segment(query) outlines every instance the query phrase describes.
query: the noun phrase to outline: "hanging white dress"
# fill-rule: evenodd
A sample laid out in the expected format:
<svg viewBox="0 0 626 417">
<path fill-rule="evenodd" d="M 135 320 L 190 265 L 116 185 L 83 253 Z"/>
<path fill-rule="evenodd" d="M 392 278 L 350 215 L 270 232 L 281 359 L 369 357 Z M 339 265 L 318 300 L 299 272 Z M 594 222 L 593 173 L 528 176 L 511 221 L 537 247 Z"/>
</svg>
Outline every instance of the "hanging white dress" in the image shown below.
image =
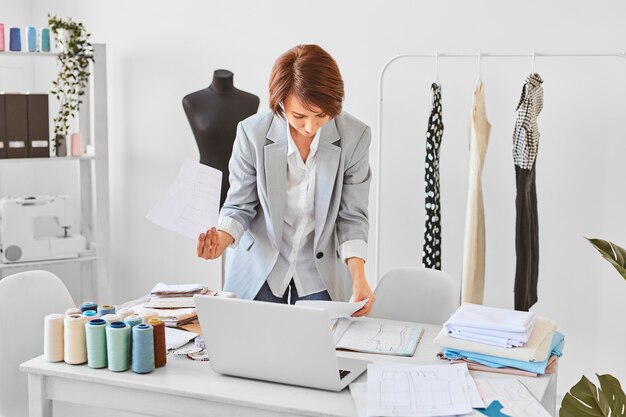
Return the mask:
<svg viewBox="0 0 626 417">
<path fill-rule="evenodd" d="M 484 91 L 484 84 L 479 80 L 474 89 L 471 117 L 469 183 L 464 243 L 462 294 L 462 301 L 482 305 L 484 292 L 485 264 L 485 229 L 484 210 L 481 177 L 488 144 L 491 127 L 486 114 Z"/>
</svg>

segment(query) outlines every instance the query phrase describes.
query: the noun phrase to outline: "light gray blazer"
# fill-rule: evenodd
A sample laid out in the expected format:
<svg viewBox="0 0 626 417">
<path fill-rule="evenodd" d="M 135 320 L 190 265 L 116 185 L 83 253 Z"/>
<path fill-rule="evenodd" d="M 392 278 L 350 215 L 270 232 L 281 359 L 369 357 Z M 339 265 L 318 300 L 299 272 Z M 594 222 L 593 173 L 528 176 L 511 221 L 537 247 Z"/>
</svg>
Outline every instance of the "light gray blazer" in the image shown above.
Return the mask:
<svg viewBox="0 0 626 417">
<path fill-rule="evenodd" d="M 224 290 L 236 293 L 238 298 L 253 299 L 268 277 L 279 255 L 278 245 L 282 240 L 286 194 L 287 156 L 287 131 L 286 120 L 268 111 L 251 116 L 239 123 L 232 154 L 229 162 L 230 186 L 220 217 L 229 217 L 240 223 L 245 231 L 235 247 L 227 250 L 225 256 L 225 281 Z M 316 266 L 333 300 L 346 301 L 352 293 L 352 283 L 346 264 L 339 259 L 338 250 L 341 244 L 350 240 L 361 240 L 367 243 L 369 226 L 368 215 L 368 203 L 371 174 L 369 163 L 370 128 L 346 112 L 342 113 L 322 126 L 316 160 L 314 253 Z"/>
</svg>

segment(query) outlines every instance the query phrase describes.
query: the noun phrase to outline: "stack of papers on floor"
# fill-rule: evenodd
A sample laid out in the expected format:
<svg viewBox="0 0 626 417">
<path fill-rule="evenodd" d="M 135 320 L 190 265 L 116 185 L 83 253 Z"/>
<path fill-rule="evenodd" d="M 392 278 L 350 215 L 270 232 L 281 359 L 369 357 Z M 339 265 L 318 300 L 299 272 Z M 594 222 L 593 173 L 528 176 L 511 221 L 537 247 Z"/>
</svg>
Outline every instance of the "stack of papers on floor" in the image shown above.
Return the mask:
<svg viewBox="0 0 626 417">
<path fill-rule="evenodd" d="M 459 338 L 457 334 L 452 333 L 447 323 L 433 342 L 442 348 L 439 356 L 454 362 L 466 362 L 471 370 L 497 370 L 498 372 L 532 376 L 555 372 L 558 358 L 562 355 L 564 344 L 564 336 L 556 330 L 556 323 L 546 318 L 532 316 L 532 330 L 524 343 L 520 346 L 495 345 L 476 338 Z M 491 327 L 501 329 L 520 329 L 528 326 L 529 321 L 528 316 L 519 315 L 514 311 L 471 305 L 469 312 L 479 312 L 473 315 L 464 314 L 465 321 L 461 327 L 473 329 L 478 327 L 466 326 L 481 321 L 483 328 L 491 326 L 484 321 L 491 316 L 495 324 Z M 494 310 L 502 310 L 502 315 L 493 317 Z M 509 317 L 510 323 L 504 322 L 503 317 Z M 454 314 L 451 320 L 454 326 L 456 322 Z M 469 305 L 465 304 L 458 309 L 462 309 Z M 484 314 L 479 311 L 484 309 Z"/>
<path fill-rule="evenodd" d="M 450 336 L 455 338 L 509 348 L 522 346 L 527 343 L 535 322 L 535 313 L 502 309 L 467 303 L 460 306 L 448 321 L 443 325 Z"/>
</svg>

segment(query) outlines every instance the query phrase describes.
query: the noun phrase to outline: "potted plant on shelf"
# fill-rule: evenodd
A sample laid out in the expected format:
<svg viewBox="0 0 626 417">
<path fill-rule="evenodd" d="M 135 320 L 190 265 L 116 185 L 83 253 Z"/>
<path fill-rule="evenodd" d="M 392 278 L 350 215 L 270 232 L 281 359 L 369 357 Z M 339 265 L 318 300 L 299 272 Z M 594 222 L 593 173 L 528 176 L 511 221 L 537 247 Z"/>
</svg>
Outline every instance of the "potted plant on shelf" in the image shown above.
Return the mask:
<svg viewBox="0 0 626 417">
<path fill-rule="evenodd" d="M 626 416 L 626 395 L 622 389 L 618 380 L 610 374 L 597 375 L 601 387 L 597 387 L 583 375 L 579 382 L 571 388 L 569 393 L 565 394 L 559 413 L 560 417 L 593 417 L 597 416 L 612 417 L 621 417 Z M 586 238 L 590 243 L 611 263 L 621 276 L 626 280 L 626 250 L 610 241 Z"/>
<path fill-rule="evenodd" d="M 70 18 L 64 19 L 48 14 L 48 25 L 53 32 L 59 53 L 58 57 L 59 71 L 57 78 L 53 82 L 53 88 L 50 93 L 55 96 L 59 102 L 59 110 L 54 119 L 54 131 L 55 135 L 53 139 L 56 156 L 67 156 L 67 138 L 70 121 L 78 112 L 88 84 L 89 73 L 89 63 L 94 62 L 93 47 L 89 39 L 91 35 L 86 31 L 83 24 L 79 22 L 75 22 Z"/>
</svg>

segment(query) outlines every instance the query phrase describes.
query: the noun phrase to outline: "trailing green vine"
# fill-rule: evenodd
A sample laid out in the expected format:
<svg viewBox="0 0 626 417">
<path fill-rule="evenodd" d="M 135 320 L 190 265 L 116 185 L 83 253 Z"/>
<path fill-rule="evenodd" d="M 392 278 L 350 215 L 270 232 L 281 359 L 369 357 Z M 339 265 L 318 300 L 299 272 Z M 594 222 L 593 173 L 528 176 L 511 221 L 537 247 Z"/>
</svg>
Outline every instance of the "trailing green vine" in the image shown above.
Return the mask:
<svg viewBox="0 0 626 417">
<path fill-rule="evenodd" d="M 93 47 L 89 39 L 91 35 L 87 33 L 82 23 L 75 22 L 70 18 L 64 19 L 48 14 L 48 25 L 55 37 L 57 44 L 62 40 L 63 48 L 58 57 L 60 68 L 57 78 L 53 83 L 51 94 L 55 96 L 59 102 L 59 110 L 57 115 L 54 119 L 54 126 L 55 136 L 61 135 L 66 136 L 68 132 L 70 120 L 76 115 L 82 103 L 82 98 L 88 85 L 89 71 L 89 61 L 94 62 Z M 66 31 L 66 39 L 60 39 L 61 31 Z"/>
</svg>

